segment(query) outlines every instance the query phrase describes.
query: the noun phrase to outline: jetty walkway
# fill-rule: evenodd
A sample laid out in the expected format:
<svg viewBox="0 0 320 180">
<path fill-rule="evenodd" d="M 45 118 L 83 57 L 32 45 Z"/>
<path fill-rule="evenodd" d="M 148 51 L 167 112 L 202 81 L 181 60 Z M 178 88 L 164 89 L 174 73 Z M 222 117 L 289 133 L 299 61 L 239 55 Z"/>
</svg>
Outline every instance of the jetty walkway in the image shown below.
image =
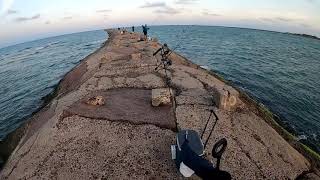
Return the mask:
<svg viewBox="0 0 320 180">
<path fill-rule="evenodd" d="M 310 163 L 288 143 L 241 99 L 238 91 L 225 83 L 208 71 L 192 63 L 174 52 L 169 56 L 173 63 L 167 73 L 171 80 L 173 97 L 168 105 L 152 106 L 153 91 L 167 88 L 164 69 L 155 70 L 160 58 L 152 56 L 154 52 L 162 46 L 157 41 L 140 41 L 141 34 L 128 32 L 123 34 L 115 30 L 108 30 L 109 38 L 102 47 L 82 61 L 79 65 L 66 75 L 59 85 L 55 97 L 49 104 L 31 118 L 28 123 L 25 134 L 3 169 L 0 173 L 0 179 L 183 179 L 176 168 L 171 156 L 170 145 L 174 144 L 177 129 L 192 129 L 201 132 L 212 109 L 218 114 L 219 120 L 207 146 L 207 158 L 211 160 L 211 149 L 214 143 L 223 138 L 228 139 L 228 146 L 222 160 L 221 169 L 227 171 L 236 179 L 293 179 L 310 168 Z M 205 138 L 210 133 L 206 132 Z"/>
</svg>

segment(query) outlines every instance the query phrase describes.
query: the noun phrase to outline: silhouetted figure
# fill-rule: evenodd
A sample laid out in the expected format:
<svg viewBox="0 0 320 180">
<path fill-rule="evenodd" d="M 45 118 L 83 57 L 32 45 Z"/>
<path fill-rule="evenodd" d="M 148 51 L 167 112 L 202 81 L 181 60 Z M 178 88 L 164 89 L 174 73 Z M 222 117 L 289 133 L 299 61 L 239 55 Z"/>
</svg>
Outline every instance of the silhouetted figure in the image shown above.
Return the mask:
<svg viewBox="0 0 320 180">
<path fill-rule="evenodd" d="M 120 27 L 118 27 L 118 31 L 120 31 Z"/>
<path fill-rule="evenodd" d="M 147 39 L 147 33 L 149 29 L 147 26 L 147 24 L 143 25 L 142 26 L 143 31 L 145 38 L 146 41 Z"/>
<path fill-rule="evenodd" d="M 132 27 L 132 32 L 136 31 L 135 30 L 135 27 L 133 25 Z"/>
<path fill-rule="evenodd" d="M 126 33 L 126 29 L 123 27 L 120 32 L 121 34 L 125 34 Z"/>
</svg>

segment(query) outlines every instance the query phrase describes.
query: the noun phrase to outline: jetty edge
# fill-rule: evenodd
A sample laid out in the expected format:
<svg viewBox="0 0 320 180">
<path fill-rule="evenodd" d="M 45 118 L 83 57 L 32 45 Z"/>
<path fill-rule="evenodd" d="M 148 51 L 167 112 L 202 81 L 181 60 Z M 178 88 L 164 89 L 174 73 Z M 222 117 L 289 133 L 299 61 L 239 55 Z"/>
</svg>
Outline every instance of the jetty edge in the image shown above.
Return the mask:
<svg viewBox="0 0 320 180">
<path fill-rule="evenodd" d="M 40 124 L 35 120 L 37 118 L 33 117 L 37 114 L 40 114 L 48 110 L 50 107 L 54 98 L 58 98 L 57 95 L 61 96 L 66 93 L 69 92 L 65 90 L 70 90 L 75 87 L 70 86 L 70 77 L 78 78 L 82 76 L 82 74 L 86 71 L 80 70 L 83 69 L 86 60 L 91 57 L 94 53 L 98 51 L 105 46 L 108 41 L 104 41 L 106 42 L 102 43 L 101 47 L 99 48 L 91 54 L 80 60 L 79 64 L 74 67 L 67 73 L 63 76 L 63 77 L 57 84 L 52 92 L 40 99 L 43 101 L 43 102 L 41 106 L 34 112 L 29 116 L 25 118 L 26 120 L 22 125 L 12 132 L 11 132 L 2 140 L 0 140 L 0 159 L 2 159 L 6 161 L 17 146 L 22 138 L 26 133 L 29 127 L 33 127 L 35 123 L 36 124 Z M 83 73 L 81 74 L 77 73 L 80 71 Z M 75 81 L 75 83 L 79 82 L 80 84 L 80 81 Z M 1 170 L 1 163 L 0 165 L 0 172 Z"/>
<path fill-rule="evenodd" d="M 170 145 L 175 143 L 176 128 L 191 129 L 201 132 L 214 100 L 214 108 L 220 119 L 206 149 L 210 158 L 211 148 L 216 141 L 223 137 L 228 139 L 228 147 L 223 159 L 221 169 L 228 171 L 235 179 L 294 179 L 298 177 L 316 176 L 309 161 L 284 139 L 256 112 L 251 108 L 256 106 L 245 101 L 240 92 L 223 81 L 211 72 L 207 71 L 192 63 L 174 52 L 170 57 L 173 62 L 169 74 L 173 84 L 175 103 L 170 106 L 162 106 L 155 109 L 151 105 L 151 89 L 166 88 L 164 71 L 154 71 L 158 61 L 151 54 L 161 46 L 158 42 L 148 41 L 139 41 L 141 35 L 137 33 L 126 33 L 122 34 L 118 31 L 108 30 L 109 38 L 103 46 L 85 59 L 62 79 L 54 93 L 53 99 L 42 109 L 33 115 L 21 132 L 22 137 L 0 174 L 0 179 L 39 178 L 78 179 L 99 178 L 132 179 L 150 178 L 163 179 L 182 179 L 171 158 L 170 151 Z M 101 96 L 105 99 L 105 105 L 99 106 L 94 106 L 86 104 L 89 98 Z"/>
</svg>

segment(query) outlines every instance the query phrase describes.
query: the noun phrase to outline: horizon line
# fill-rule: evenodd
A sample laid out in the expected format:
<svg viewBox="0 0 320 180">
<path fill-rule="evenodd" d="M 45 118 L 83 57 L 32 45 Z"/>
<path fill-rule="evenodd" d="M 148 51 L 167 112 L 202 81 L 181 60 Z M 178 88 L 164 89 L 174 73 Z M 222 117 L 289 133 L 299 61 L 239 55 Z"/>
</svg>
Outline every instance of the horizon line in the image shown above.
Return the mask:
<svg viewBox="0 0 320 180">
<path fill-rule="evenodd" d="M 215 25 L 188 24 L 160 24 L 158 25 L 148 25 L 149 27 L 164 26 L 193 26 L 212 27 L 219 27 L 230 28 L 245 29 L 250 30 L 263 31 L 277 33 L 285 34 L 298 35 L 307 35 L 317 37 L 315 38 L 320 39 L 317 35 L 311 34 L 299 33 L 287 32 L 275 31 L 277 30 L 260 29 L 247 27 L 233 26 Z M 75 34 L 80 33 L 96 31 L 111 29 L 115 29 L 119 27 L 111 27 L 112 28 L 106 28 L 91 30 L 82 30 L 69 33 L 62 33 L 57 35 L 49 36 L 41 38 L 36 38 L 32 40 L 28 40 L 23 42 L 17 43 L 14 44 L 1 47 L 0 46 L 0 50 L 6 48 L 22 44 L 33 42 L 50 38 L 58 37 L 62 36 Z M 120 27 L 121 28 L 130 28 L 133 26 L 126 26 L 124 27 Z M 137 26 L 134 27 L 140 27 L 141 25 Z"/>
</svg>

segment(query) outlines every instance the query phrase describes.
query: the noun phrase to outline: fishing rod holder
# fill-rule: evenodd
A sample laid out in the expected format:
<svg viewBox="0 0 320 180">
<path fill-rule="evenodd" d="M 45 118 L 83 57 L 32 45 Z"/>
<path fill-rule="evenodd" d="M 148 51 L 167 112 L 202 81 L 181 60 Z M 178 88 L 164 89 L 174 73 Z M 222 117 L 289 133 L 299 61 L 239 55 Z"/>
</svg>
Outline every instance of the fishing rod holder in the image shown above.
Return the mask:
<svg viewBox="0 0 320 180">
<path fill-rule="evenodd" d="M 157 71 L 161 69 L 164 69 L 165 71 L 165 81 L 168 87 L 171 83 L 171 77 L 170 79 L 167 73 L 167 70 L 169 70 L 169 66 L 173 65 L 172 64 L 172 61 L 168 58 L 172 52 L 168 47 L 166 43 L 164 45 L 155 52 L 154 51 L 153 56 L 157 57 L 156 56 L 159 52 L 161 57 L 160 63 L 156 57 L 158 63 L 155 69 L 155 71 Z"/>
<path fill-rule="evenodd" d="M 156 66 L 155 70 L 158 70 L 161 66 L 162 64 L 163 66 L 162 70 L 163 69 L 168 70 L 168 67 L 172 65 L 172 61 L 168 58 L 172 51 L 168 48 L 168 47 L 166 43 L 164 45 L 155 52 L 154 51 L 153 56 L 155 56 L 159 53 L 160 53 L 161 59 L 160 63 Z M 158 58 L 157 61 L 158 63 Z"/>
</svg>

